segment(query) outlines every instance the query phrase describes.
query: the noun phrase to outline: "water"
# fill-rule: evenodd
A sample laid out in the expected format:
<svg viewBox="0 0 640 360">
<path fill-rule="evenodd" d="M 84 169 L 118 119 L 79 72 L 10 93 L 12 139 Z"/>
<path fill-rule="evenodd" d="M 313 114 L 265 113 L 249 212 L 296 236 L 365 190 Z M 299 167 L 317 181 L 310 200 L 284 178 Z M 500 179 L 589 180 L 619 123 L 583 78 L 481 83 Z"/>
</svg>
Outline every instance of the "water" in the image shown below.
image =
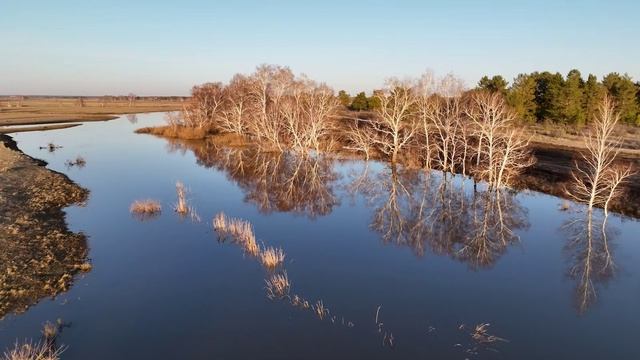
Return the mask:
<svg viewBox="0 0 640 360">
<path fill-rule="evenodd" d="M 162 114 L 148 114 L 55 131 L 16 134 L 17 145 L 28 154 L 47 161 L 51 169 L 62 172 L 91 192 L 87 205 L 66 209 L 69 230 L 87 235 L 93 271 L 77 277 L 70 290 L 53 299 L 43 299 L 23 314 L 9 315 L 0 321 L 0 348 L 6 348 L 19 339 L 39 337 L 43 322 L 62 318 L 66 324 L 57 341 L 67 346 L 63 359 L 146 359 L 169 358 L 210 359 L 352 359 L 430 358 L 445 359 L 640 359 L 636 333 L 640 325 L 640 269 L 639 222 L 610 215 L 603 235 L 599 213 L 590 223 L 577 204 L 568 212 L 559 211 L 560 199 L 538 193 L 488 195 L 481 187 L 474 193 L 472 181 L 407 170 L 392 171 L 383 164 L 277 155 L 225 149 L 209 143 L 172 143 L 154 136 L 133 134 L 134 129 L 162 122 Z M 318 299 L 330 310 L 321 321 L 313 311 L 293 306 L 290 300 L 267 299 L 264 279 L 270 275 L 257 261 L 231 242 L 220 242 L 211 225 L 213 215 L 220 211 L 252 222 L 258 241 L 284 249 L 291 292 L 315 304 Z M 199 223 L 172 212 L 178 179 L 190 189 L 189 201 L 202 219 Z M 162 215 L 142 222 L 129 214 L 130 202 L 143 198 L 161 199 Z M 488 333 L 507 340 L 482 345 L 471 338 L 476 325 L 490 322 Z M 85 168 L 67 167 L 64 162 L 80 155 L 87 160 Z M 64 147 L 52 153 L 38 149 L 51 141 Z"/>
</svg>

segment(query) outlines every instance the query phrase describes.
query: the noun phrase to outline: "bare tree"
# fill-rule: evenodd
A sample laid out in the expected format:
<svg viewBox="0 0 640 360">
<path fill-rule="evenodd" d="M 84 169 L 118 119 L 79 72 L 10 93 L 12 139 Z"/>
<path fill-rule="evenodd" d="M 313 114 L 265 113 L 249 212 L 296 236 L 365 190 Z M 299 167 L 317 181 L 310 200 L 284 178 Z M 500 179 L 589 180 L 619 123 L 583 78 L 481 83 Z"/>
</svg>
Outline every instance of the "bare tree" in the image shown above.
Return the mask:
<svg viewBox="0 0 640 360">
<path fill-rule="evenodd" d="M 575 168 L 572 174 L 574 186 L 566 191 L 570 197 L 579 202 L 586 203 L 590 212 L 594 206 L 604 206 L 606 211 L 611 201 L 620 195 L 619 186 L 633 173 L 630 168 L 626 168 L 613 165 L 620 150 L 620 139 L 613 134 L 619 119 L 619 113 L 615 110 L 615 105 L 609 97 L 605 97 L 592 124 L 591 128 L 584 140 L 586 151 L 581 154 L 582 162 L 576 162 Z"/>
<path fill-rule="evenodd" d="M 226 88 L 226 94 L 228 102 L 228 106 L 224 110 L 222 114 L 218 125 L 222 131 L 242 135 L 246 135 L 248 131 L 249 123 L 252 109 L 254 110 L 249 91 L 251 87 L 251 80 L 242 74 L 237 74 L 232 79 Z"/>
<path fill-rule="evenodd" d="M 192 88 L 192 102 L 183 107 L 183 113 L 182 115 L 184 126 L 202 129 L 214 127 L 217 121 L 221 116 L 226 98 L 224 92 L 224 86 L 220 83 L 206 83 Z"/>
<path fill-rule="evenodd" d="M 468 117 L 473 122 L 475 135 L 477 139 L 476 160 L 476 175 L 480 178 L 486 180 L 493 189 L 509 184 L 516 174 L 532 164 L 534 160 L 527 149 L 529 141 L 522 132 L 512 128 L 516 117 L 514 112 L 510 110 L 500 94 L 478 93 L 472 97 L 472 104 L 466 111 Z"/>
<path fill-rule="evenodd" d="M 347 145 L 343 148 L 364 154 L 366 160 L 369 160 L 371 155 L 375 148 L 375 143 L 377 143 L 377 132 L 372 128 L 368 122 L 357 119 L 346 128 L 346 139 Z"/>
<path fill-rule="evenodd" d="M 387 88 L 381 93 L 375 96 L 380 102 L 381 106 L 375 110 L 376 116 L 371 121 L 372 126 L 380 134 L 376 139 L 380 151 L 389 156 L 392 164 L 396 164 L 400 152 L 409 142 L 413 138 L 417 131 L 417 124 L 415 120 L 415 109 L 416 99 L 415 92 L 412 85 L 408 82 L 402 82 L 396 79 L 390 79 L 387 83 Z"/>
</svg>

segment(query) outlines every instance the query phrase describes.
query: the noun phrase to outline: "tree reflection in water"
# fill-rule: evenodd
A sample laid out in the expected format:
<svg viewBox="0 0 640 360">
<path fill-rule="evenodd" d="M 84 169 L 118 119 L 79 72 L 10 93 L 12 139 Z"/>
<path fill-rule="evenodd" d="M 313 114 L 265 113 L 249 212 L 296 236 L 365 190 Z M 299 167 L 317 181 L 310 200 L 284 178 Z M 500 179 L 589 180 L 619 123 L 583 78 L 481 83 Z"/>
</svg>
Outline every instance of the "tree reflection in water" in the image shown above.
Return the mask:
<svg viewBox="0 0 640 360">
<path fill-rule="evenodd" d="M 424 256 L 427 246 L 434 254 L 445 255 L 466 263 L 473 269 L 491 267 L 507 249 L 509 245 L 517 243 L 519 239 L 515 230 L 528 228 L 527 211 L 518 202 L 511 191 L 476 191 L 460 177 L 454 178 L 436 173 L 431 173 L 407 169 L 386 169 L 372 176 L 366 165 L 361 174 L 354 176 L 346 187 L 349 192 L 362 194 L 374 209 L 371 228 L 380 234 L 384 242 L 410 247 L 417 256 Z"/>
<path fill-rule="evenodd" d="M 569 275 L 576 283 L 574 294 L 576 308 L 580 314 L 584 314 L 597 298 L 596 285 L 600 283 L 605 283 L 612 278 L 615 272 L 615 265 L 613 261 L 612 250 L 609 240 L 615 235 L 615 230 L 607 228 L 607 217 L 593 210 L 580 213 L 571 220 L 564 224 L 563 229 L 569 236 L 566 251 L 570 266 L 568 270 Z"/>
<path fill-rule="evenodd" d="M 274 211 L 295 213 L 313 218 L 329 214 L 339 202 L 333 188 L 339 176 L 333 169 L 331 160 L 321 155 L 304 155 L 291 152 L 261 152 L 254 148 L 233 148 L 216 145 L 212 140 L 190 142 L 177 140 L 170 140 L 169 145 L 170 151 L 193 151 L 199 165 L 209 168 L 214 168 L 223 172 L 244 191 L 246 201 L 255 204 L 262 213 L 270 213 Z"/>
</svg>

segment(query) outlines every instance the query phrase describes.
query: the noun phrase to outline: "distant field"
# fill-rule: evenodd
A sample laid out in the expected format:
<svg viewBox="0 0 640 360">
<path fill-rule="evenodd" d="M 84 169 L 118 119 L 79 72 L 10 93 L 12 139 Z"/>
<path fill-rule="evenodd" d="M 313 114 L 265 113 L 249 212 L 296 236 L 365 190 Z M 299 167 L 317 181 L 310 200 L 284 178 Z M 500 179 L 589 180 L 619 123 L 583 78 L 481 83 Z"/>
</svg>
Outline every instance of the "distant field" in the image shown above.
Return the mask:
<svg viewBox="0 0 640 360">
<path fill-rule="evenodd" d="M 15 125 L 29 125 L 72 122 L 81 121 L 96 121 L 113 119 L 117 114 L 169 111 L 181 109 L 183 104 L 183 99 L 162 99 L 140 98 L 131 103 L 125 99 L 113 99 L 107 100 L 99 98 L 85 98 L 81 100 L 77 98 L 44 98 L 38 97 L 21 100 L 16 98 L 0 98 L 0 126 Z"/>
</svg>

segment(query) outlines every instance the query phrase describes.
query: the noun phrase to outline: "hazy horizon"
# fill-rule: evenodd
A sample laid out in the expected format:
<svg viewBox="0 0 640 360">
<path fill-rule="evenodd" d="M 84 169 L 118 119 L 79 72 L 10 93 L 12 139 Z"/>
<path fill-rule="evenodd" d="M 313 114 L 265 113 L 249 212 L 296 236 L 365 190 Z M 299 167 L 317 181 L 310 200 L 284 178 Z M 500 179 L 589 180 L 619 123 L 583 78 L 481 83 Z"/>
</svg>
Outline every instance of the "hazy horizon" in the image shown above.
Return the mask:
<svg viewBox="0 0 640 360">
<path fill-rule="evenodd" d="M 427 2 L 407 1 L 391 4 L 382 1 L 341 3 L 336 1 L 309 4 L 289 1 L 266 2 L 248 1 L 215 4 L 203 1 L 187 1 L 180 3 L 141 1 L 133 3 L 122 1 L 91 3 L 85 1 L 29 2 L 9 0 L 0 14 L 0 34 L 4 41 L 0 62 L 0 95 L 76 95 L 93 96 L 135 93 L 139 95 L 187 95 L 192 85 L 212 81 L 227 81 L 234 73 L 249 73 L 259 64 L 270 63 L 288 66 L 297 74 L 303 73 L 338 90 L 367 91 L 380 87 L 388 76 L 416 76 L 428 68 L 441 75 L 452 72 L 464 79 L 468 86 L 474 86 L 481 76 L 500 74 L 510 81 L 519 73 L 547 70 L 564 74 L 574 68 L 600 77 L 609 72 L 628 73 L 636 81 L 640 80 L 640 70 L 636 61 L 640 56 L 640 50 L 636 45 L 640 30 L 636 17 L 640 10 L 640 4 L 633 1 L 531 1 L 521 2 L 495 1 L 488 5 L 473 1 Z"/>
</svg>

